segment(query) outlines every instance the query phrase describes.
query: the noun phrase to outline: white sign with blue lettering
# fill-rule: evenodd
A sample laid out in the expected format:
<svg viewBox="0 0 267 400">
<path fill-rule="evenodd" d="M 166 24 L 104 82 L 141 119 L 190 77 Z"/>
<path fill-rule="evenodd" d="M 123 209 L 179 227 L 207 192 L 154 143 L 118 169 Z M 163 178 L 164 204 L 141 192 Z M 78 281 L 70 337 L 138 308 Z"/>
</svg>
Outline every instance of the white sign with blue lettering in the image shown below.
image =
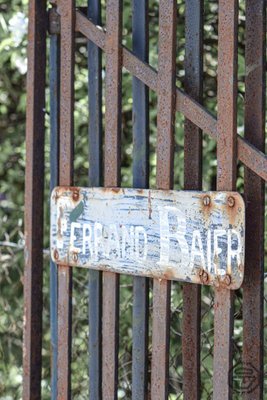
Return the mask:
<svg viewBox="0 0 267 400">
<path fill-rule="evenodd" d="M 51 257 L 57 264 L 90 268 L 99 270 L 165 279 L 227 287 L 233 289 L 239 288 L 243 280 L 244 258 L 245 212 L 243 198 L 236 192 L 208 192 L 97 188 L 71 188 L 59 187 L 54 189 L 51 199 Z"/>
</svg>

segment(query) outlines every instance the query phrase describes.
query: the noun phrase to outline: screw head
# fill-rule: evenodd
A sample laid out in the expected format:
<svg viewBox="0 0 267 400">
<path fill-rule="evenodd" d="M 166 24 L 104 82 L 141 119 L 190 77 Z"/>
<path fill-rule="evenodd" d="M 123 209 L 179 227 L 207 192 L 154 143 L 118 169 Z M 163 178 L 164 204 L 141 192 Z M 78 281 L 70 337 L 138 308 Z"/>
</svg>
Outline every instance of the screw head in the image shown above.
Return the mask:
<svg viewBox="0 0 267 400">
<path fill-rule="evenodd" d="M 231 283 L 231 276 L 227 274 L 224 278 L 223 282 L 224 282 L 225 285 L 229 286 Z"/>
<path fill-rule="evenodd" d="M 204 206 L 209 206 L 211 204 L 211 200 L 210 196 L 206 195 L 205 197 L 204 195 L 203 202 Z"/>
<path fill-rule="evenodd" d="M 208 283 L 209 279 L 209 276 L 207 272 L 203 270 L 202 269 L 199 273 L 199 275 L 201 283 L 205 284 Z"/>
<path fill-rule="evenodd" d="M 54 259 L 57 260 L 58 260 L 59 256 L 58 250 L 56 248 L 53 253 Z"/>
<path fill-rule="evenodd" d="M 235 200 L 233 196 L 229 196 L 227 202 L 229 207 L 234 207 L 235 203 Z"/>
<path fill-rule="evenodd" d="M 77 253 L 73 253 L 72 258 L 74 262 L 77 262 L 78 260 L 78 254 Z"/>
<path fill-rule="evenodd" d="M 79 193 L 76 189 L 74 192 L 73 190 L 72 197 L 75 202 L 76 201 L 79 199 Z"/>
</svg>

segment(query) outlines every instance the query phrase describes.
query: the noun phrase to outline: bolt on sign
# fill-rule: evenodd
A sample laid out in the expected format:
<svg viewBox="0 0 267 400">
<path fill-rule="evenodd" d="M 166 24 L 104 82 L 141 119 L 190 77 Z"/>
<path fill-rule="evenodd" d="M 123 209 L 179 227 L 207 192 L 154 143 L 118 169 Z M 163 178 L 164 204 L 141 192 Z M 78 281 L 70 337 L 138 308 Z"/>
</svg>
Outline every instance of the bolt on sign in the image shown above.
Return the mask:
<svg viewBox="0 0 267 400">
<path fill-rule="evenodd" d="M 234 192 L 206 192 L 150 190 L 106 188 L 88 188 L 56 187 L 52 193 L 51 200 L 51 255 L 53 260 L 59 264 L 141 276 L 226 287 L 230 289 L 240 288 L 243 279 L 244 267 L 245 209 L 242 196 Z"/>
</svg>

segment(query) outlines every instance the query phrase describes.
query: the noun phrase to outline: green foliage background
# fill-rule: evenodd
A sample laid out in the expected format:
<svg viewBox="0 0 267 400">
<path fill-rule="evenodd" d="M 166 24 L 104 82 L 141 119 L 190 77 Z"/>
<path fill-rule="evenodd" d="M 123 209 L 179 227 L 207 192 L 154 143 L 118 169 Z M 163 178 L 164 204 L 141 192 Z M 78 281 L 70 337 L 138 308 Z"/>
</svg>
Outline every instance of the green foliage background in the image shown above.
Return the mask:
<svg viewBox="0 0 267 400">
<path fill-rule="evenodd" d="M 23 219 L 25 148 L 25 106 L 26 50 L 27 0 L 12 0 L 8 2 L 0 0 L 0 182 L 0 400 L 21 399 L 22 379 L 23 270 Z M 85 399 L 88 392 L 88 374 L 87 370 L 88 354 L 87 344 L 89 331 L 87 322 L 88 296 L 87 290 L 88 274 L 84 271 L 74 270 L 73 315 L 73 358 L 72 369 L 73 399 Z M 77 42 L 75 78 L 75 184 L 86 186 L 88 181 L 88 117 L 86 42 L 80 38 Z M 119 380 L 119 398 L 129 399 L 131 391 L 131 348 L 132 278 L 121 276 Z M 217 24 L 217 14 L 218 2 L 213 0 L 205 0 L 204 33 L 204 104 L 211 112 L 216 113 Z M 170 399 L 182 399 L 181 333 L 182 303 L 182 287 L 174 282 L 172 291 L 170 369 L 171 382 L 170 387 Z M 202 399 L 212 399 L 212 383 L 213 315 L 212 307 L 213 301 L 212 290 L 204 288 L 202 292 L 202 367 Z M 132 103 L 131 76 L 123 69 L 123 83 L 122 186 L 132 187 Z M 43 399 L 50 399 L 50 377 L 49 287 L 49 261 L 47 252 L 44 252 L 44 310 L 43 321 L 44 325 L 43 358 Z M 244 83 L 244 29 L 245 23 L 244 0 L 240 0 L 239 35 L 239 63 L 238 132 L 243 135 Z M 216 145 L 204 132 L 203 145 L 203 189 L 215 189 L 216 177 Z M 177 84 L 183 88 L 184 70 L 184 0 L 178 0 L 177 59 Z M 183 117 L 177 114 L 176 123 L 175 152 L 175 189 L 183 189 Z M 149 0 L 149 57 L 151 65 L 157 69 L 158 0 Z M 155 153 L 156 137 L 156 95 L 150 91 L 150 186 L 155 188 L 156 157 Z M 45 239 L 43 244 L 46 250 L 49 245 L 48 241 L 49 151 L 49 94 L 47 90 L 47 103 L 46 116 L 47 136 L 45 149 L 46 155 Z M 242 347 L 242 292 L 238 291 L 236 298 L 235 333 L 235 362 L 240 359 Z M 131 49 L 131 0 L 123 0 L 123 19 L 124 23 L 123 43 Z M 238 167 L 238 191 L 243 191 L 243 167 Z M 103 1 L 103 24 L 105 24 L 105 1 Z M 76 5 L 86 6 L 86 1 L 79 0 Z"/>
</svg>

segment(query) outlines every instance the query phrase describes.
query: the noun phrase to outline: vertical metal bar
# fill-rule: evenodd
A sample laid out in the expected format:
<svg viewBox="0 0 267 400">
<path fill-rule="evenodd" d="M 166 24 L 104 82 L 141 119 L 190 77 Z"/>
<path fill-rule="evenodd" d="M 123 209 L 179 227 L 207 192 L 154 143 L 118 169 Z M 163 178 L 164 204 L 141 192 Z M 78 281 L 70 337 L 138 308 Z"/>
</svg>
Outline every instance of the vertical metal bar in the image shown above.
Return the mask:
<svg viewBox="0 0 267 400">
<path fill-rule="evenodd" d="M 75 16 L 75 0 L 58 0 L 58 10 L 61 17 L 60 54 L 60 139 L 59 182 L 61 186 L 73 184 L 73 150 L 74 145 L 73 141 L 74 121 L 74 49 L 75 43 L 74 38 Z M 58 268 L 58 399 L 71 399 L 71 312 L 72 307 L 71 303 L 72 293 L 72 273 L 71 268 L 59 265 Z"/>
<path fill-rule="evenodd" d="M 101 77 L 102 67 L 102 61 L 101 50 L 92 42 L 88 40 L 88 58 L 89 80 L 89 159 L 89 182 L 90 186 L 101 186 L 102 168 L 102 93 L 102 81 Z M 101 25 L 101 0 L 88 0 L 88 17 L 97 25 Z"/>
<path fill-rule="evenodd" d="M 176 67 L 175 63 L 176 53 L 176 26 L 177 2 L 174 0 L 162 0 L 159 4 L 159 52 L 158 75 L 157 87 L 158 91 L 158 110 L 157 125 L 158 129 L 157 146 L 157 185 L 158 189 L 171 189 L 173 185 L 174 132 L 176 91 L 175 90 Z M 168 395 L 169 353 L 170 296 L 170 289 L 171 285 L 170 281 L 153 279 L 153 314 L 152 337 L 152 360 L 151 383 L 151 396 L 153 399 L 166 399 Z"/>
<path fill-rule="evenodd" d="M 121 79 L 122 57 L 121 43 L 122 27 L 122 0 L 107 0 L 106 9 L 106 27 L 107 31 L 106 36 L 106 88 L 105 139 L 105 155 L 104 182 L 106 187 L 116 187 L 120 185 L 121 141 Z M 102 334 L 102 393 L 103 399 L 117 399 L 118 363 L 118 335 L 119 313 L 119 275 L 113 273 L 103 272 L 103 316 L 102 321 L 103 325 Z"/>
<path fill-rule="evenodd" d="M 189 284 L 183 284 L 183 326 L 182 333 L 183 379 L 183 394 L 186 399 L 196 400 L 200 399 L 200 325 L 201 303 L 201 286 Z M 202 102 L 203 59 L 202 55 L 203 51 L 203 0 L 186 0 L 185 7 L 185 89 L 186 93 L 196 100 Z M 202 133 L 200 129 L 190 121 L 186 119 L 185 123 L 184 136 L 185 190 L 201 190 L 202 186 Z"/>
<path fill-rule="evenodd" d="M 148 331 L 148 301 L 149 279 L 140 277 L 134 277 L 133 282 L 133 323 L 132 372 L 132 399 L 139 400 L 145 399 L 147 394 L 147 383 Z M 149 148 L 149 96 L 148 88 L 137 78 L 133 77 L 133 82 L 132 86 L 133 90 L 133 187 L 140 188 L 147 188 L 149 184 L 149 156 L 148 152 Z M 133 13 L 132 17 L 133 29 L 133 52 L 142 60 L 148 62 L 148 0 L 133 0 L 132 7 Z"/>
<path fill-rule="evenodd" d="M 263 374 L 263 344 L 264 334 L 263 325 L 264 279 L 264 181 L 246 167 L 245 172 L 246 227 L 246 256 L 245 275 L 243 287 L 243 308 L 244 330 L 243 365 L 253 367 L 257 375 L 257 381 L 253 392 L 243 392 L 243 398 L 247 400 L 252 399 L 263 399 L 263 385 L 264 381 Z M 265 36 L 266 28 L 266 2 L 262 0 L 247 0 L 246 5 L 246 44 L 245 53 L 246 57 L 245 102 L 245 138 L 258 149 L 264 152 L 265 148 L 265 91 L 266 83 L 265 74 L 266 62 L 265 58 L 266 54 L 265 46 L 266 42 Z"/>
<path fill-rule="evenodd" d="M 236 170 L 237 156 L 236 152 L 237 130 L 237 34 L 238 12 L 238 0 L 219 0 L 218 55 L 218 124 L 217 157 L 218 162 L 217 173 L 217 190 L 235 190 L 236 186 Z M 233 292 L 226 289 L 216 289 L 215 293 L 214 316 L 214 366 L 213 387 L 214 385 L 213 398 L 222 400 L 230 399 L 232 395 L 231 388 L 232 346 L 233 324 Z"/>
<path fill-rule="evenodd" d="M 89 99 L 89 186 L 101 186 L 102 170 L 102 81 L 101 77 L 102 69 L 102 61 L 101 50 L 93 43 L 89 40 L 88 45 L 88 59 L 89 81 L 88 93 Z M 101 355 L 102 345 L 101 340 L 102 332 L 102 326 L 101 322 L 102 316 L 102 272 L 90 270 L 89 275 L 89 396 L 90 400 L 97 400 L 101 399 Z M 96 25 L 101 25 L 101 0 L 88 0 L 88 16 Z"/>
<path fill-rule="evenodd" d="M 45 90 L 46 43 L 46 1 L 32 0 L 29 3 L 28 57 L 27 90 L 26 142 L 26 170 L 25 193 L 25 258 L 24 281 L 24 328 L 23 351 L 23 400 L 41 398 L 41 372 L 42 364 L 41 360 L 42 340 L 42 312 L 43 300 L 42 291 L 43 269 L 43 201 L 44 179 L 44 135 L 45 131 L 44 124 Z"/>
<path fill-rule="evenodd" d="M 59 38 L 58 34 L 52 34 L 50 38 L 50 75 L 49 73 L 50 81 L 50 191 L 52 191 L 54 187 L 58 185 L 58 176 L 59 134 Z M 50 316 L 51 338 L 51 396 L 52 400 L 55 400 L 57 396 L 57 344 L 58 340 L 57 331 L 57 322 L 58 284 L 57 267 L 55 263 L 51 261 L 50 264 Z M 53 12 L 57 12 L 55 8 L 52 8 Z"/>
</svg>

